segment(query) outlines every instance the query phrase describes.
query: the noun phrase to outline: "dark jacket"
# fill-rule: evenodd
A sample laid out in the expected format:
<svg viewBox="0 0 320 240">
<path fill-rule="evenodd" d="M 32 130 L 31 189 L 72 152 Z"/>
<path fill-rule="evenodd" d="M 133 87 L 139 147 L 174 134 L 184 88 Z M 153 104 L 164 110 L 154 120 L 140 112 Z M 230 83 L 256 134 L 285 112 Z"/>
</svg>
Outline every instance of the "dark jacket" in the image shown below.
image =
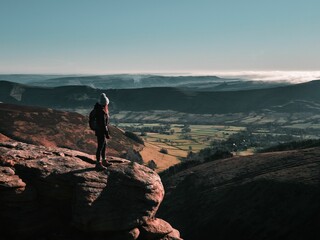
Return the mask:
<svg viewBox="0 0 320 240">
<path fill-rule="evenodd" d="M 95 135 L 104 135 L 108 136 L 109 134 L 108 130 L 109 118 L 108 114 L 105 112 L 103 106 L 98 103 L 96 103 L 94 107 L 96 116 L 96 120 L 97 126 L 95 131 Z"/>
</svg>

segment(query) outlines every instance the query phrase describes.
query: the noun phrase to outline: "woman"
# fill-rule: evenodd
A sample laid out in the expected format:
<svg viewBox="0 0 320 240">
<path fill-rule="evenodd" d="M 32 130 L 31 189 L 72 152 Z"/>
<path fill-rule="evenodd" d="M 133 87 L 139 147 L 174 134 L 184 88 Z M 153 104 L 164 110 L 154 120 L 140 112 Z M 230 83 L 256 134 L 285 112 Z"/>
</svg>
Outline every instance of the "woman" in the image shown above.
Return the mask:
<svg viewBox="0 0 320 240">
<path fill-rule="evenodd" d="M 97 136 L 97 140 L 98 146 L 97 144 L 96 159 L 96 169 L 101 170 L 105 169 L 104 165 L 105 166 L 107 166 L 112 165 L 107 162 L 106 157 L 106 148 L 107 140 L 105 140 L 110 138 L 108 127 L 109 121 L 109 113 L 108 108 L 109 100 L 106 96 L 104 92 L 100 96 L 100 101 L 96 103 L 94 107 L 95 113 L 96 122 L 95 135 Z M 101 157 L 102 159 L 102 164 L 101 161 Z"/>
</svg>

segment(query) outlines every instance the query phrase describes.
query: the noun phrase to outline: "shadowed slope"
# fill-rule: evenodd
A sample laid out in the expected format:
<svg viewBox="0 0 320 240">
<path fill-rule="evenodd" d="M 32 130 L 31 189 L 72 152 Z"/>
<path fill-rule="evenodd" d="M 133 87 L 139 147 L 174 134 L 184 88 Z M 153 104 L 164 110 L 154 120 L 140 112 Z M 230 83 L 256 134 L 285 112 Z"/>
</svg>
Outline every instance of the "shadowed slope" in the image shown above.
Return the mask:
<svg viewBox="0 0 320 240">
<path fill-rule="evenodd" d="M 269 239 L 317 239 L 320 235 L 319 225 L 320 221 L 320 148 L 304 149 L 306 150 L 259 154 L 247 157 L 235 157 L 203 164 L 177 173 L 170 176 L 161 176 L 167 193 L 158 215 L 164 217 L 180 229 L 182 236 L 186 239 L 204 239 L 208 236 L 212 236 L 212 239 Z"/>
</svg>

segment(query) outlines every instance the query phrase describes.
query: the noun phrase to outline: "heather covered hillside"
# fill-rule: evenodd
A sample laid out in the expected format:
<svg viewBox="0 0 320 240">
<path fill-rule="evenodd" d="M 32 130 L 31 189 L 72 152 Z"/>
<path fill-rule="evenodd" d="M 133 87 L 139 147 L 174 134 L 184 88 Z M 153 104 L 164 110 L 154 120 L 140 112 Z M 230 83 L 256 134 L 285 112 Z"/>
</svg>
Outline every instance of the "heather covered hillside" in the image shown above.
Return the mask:
<svg viewBox="0 0 320 240">
<path fill-rule="evenodd" d="M 182 170 L 167 172 L 161 176 L 167 194 L 157 216 L 165 218 L 180 229 L 182 237 L 186 239 L 210 239 L 207 237 L 212 235 L 212 239 L 240 239 L 247 240 L 266 239 L 270 240 L 277 239 L 318 239 L 320 235 L 319 227 L 320 219 L 320 147 L 308 149 L 266 153 L 243 157 L 236 157 L 208 162 Z"/>
<path fill-rule="evenodd" d="M 12 139 L 28 143 L 50 147 L 65 147 L 71 149 L 82 151 L 87 153 L 94 154 L 96 149 L 96 138 L 93 131 L 89 129 L 88 121 L 88 117 L 77 113 L 57 111 L 57 110 L 35 107 L 22 106 L 9 104 L 0 104 L 0 133 L 5 136 Z M 109 153 L 114 156 L 119 156 L 130 148 L 141 150 L 144 146 L 125 136 L 123 131 L 113 126 L 110 126 L 110 130 L 112 138 L 108 144 L 109 148 L 108 149 Z"/>
</svg>

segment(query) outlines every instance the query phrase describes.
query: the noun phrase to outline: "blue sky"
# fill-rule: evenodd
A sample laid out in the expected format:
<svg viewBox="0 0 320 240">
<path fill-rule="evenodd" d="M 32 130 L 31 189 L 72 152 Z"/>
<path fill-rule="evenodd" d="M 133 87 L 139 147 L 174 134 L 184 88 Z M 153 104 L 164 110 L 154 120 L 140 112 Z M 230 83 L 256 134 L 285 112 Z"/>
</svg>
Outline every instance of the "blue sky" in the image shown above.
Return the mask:
<svg viewBox="0 0 320 240">
<path fill-rule="evenodd" d="M 229 71 L 249 71 L 288 70 L 303 71 L 320 70 L 320 1 L 315 0 L 178 0 L 36 0 L 0 0 L 0 73 L 116 73 L 145 72 L 155 73 Z"/>
</svg>

